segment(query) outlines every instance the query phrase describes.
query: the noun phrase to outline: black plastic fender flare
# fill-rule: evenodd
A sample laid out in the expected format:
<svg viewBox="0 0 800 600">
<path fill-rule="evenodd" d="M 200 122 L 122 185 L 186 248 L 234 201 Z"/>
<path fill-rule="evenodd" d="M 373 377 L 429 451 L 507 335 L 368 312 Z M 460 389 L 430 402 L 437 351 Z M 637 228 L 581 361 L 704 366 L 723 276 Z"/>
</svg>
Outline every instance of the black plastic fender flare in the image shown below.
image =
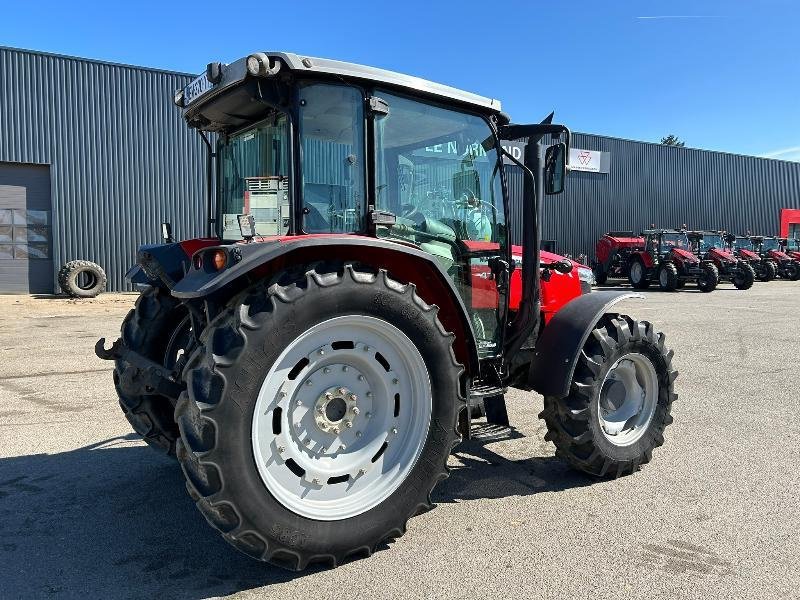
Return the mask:
<svg viewBox="0 0 800 600">
<path fill-rule="evenodd" d="M 537 343 L 533 361 L 530 368 L 528 383 L 532 389 L 545 396 L 561 398 L 568 395 L 573 374 L 577 364 L 579 354 L 595 325 L 610 307 L 625 299 L 644 299 L 644 295 L 634 292 L 598 291 L 575 298 L 562 307 L 545 327 Z"/>
</svg>

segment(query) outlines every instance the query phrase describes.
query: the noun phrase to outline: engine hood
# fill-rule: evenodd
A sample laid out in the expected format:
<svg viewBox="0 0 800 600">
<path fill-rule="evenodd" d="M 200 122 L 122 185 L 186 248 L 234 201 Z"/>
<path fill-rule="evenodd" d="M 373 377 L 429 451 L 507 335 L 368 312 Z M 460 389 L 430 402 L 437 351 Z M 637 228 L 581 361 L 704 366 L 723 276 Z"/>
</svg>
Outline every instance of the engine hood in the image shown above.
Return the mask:
<svg viewBox="0 0 800 600">
<path fill-rule="evenodd" d="M 678 248 L 672 248 L 671 252 L 682 259 L 686 262 L 698 262 L 701 260 L 691 252 Z"/>
<path fill-rule="evenodd" d="M 710 256 L 722 261 L 730 263 L 734 263 L 738 262 L 737 258 L 731 253 L 727 251 L 717 248 L 713 248 L 708 252 L 709 256 Z"/>
</svg>

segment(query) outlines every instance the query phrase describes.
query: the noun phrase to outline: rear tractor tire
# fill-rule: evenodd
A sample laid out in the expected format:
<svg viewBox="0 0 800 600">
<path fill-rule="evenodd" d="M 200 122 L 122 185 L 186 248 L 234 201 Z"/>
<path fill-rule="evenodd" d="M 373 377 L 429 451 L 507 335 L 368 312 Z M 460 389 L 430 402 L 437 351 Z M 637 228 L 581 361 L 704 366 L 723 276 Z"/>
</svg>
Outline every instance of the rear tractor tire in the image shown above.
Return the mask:
<svg viewBox="0 0 800 600">
<path fill-rule="evenodd" d="M 316 268 L 288 285 L 256 284 L 229 305 L 205 331 L 185 370 L 186 389 L 174 412 L 181 431 L 177 454 L 186 478 L 188 491 L 207 520 L 230 544 L 251 557 L 297 571 L 315 562 L 335 566 L 352 557 L 370 555 L 381 543 L 402 536 L 408 519 L 433 507 L 429 496 L 435 484 L 448 476 L 447 457 L 460 438 L 457 432 L 458 414 L 467 405 L 460 391 L 461 368 L 452 349 L 454 335 L 445 331 L 437 318 L 438 309 L 423 302 L 413 285 L 394 282 L 384 271 L 365 273 L 348 265 L 329 273 Z"/>
<path fill-rule="evenodd" d="M 706 293 L 714 291 L 718 285 L 719 281 L 719 271 L 715 265 L 709 263 L 702 266 L 702 272 L 697 281 L 697 286 L 702 292 Z"/>
<path fill-rule="evenodd" d="M 664 429 L 672 423 L 671 406 L 676 397 L 674 383 L 677 373 L 672 366 L 673 352 L 666 349 L 664 335 L 655 331 L 651 324 L 645 321 L 639 322 L 627 316 L 606 314 L 589 336 L 579 356 L 568 396 L 561 398 L 546 396 L 540 418 L 544 419 L 548 430 L 545 438 L 556 446 L 556 456 L 565 460 L 576 469 L 598 477 L 617 477 L 637 471 L 641 465 L 650 462 L 653 450 L 664 443 Z"/>
<path fill-rule="evenodd" d="M 673 291 L 677 289 L 679 280 L 678 272 L 676 267 L 673 263 L 665 262 L 660 267 L 658 275 L 659 286 L 662 291 Z"/>
<path fill-rule="evenodd" d="M 629 280 L 633 288 L 638 289 L 645 289 L 649 287 L 650 283 L 647 277 L 647 271 L 642 261 L 635 257 L 631 262 L 629 268 Z"/>
<path fill-rule="evenodd" d="M 165 366 L 168 371 L 180 367 L 179 361 L 184 361 L 192 346 L 192 336 L 188 312 L 165 290 L 151 286 L 139 296 L 134 309 L 129 312 L 122 324 L 121 333 L 123 344 L 129 349 Z M 133 428 L 147 444 L 160 452 L 175 456 L 175 445 L 179 434 L 177 425 L 174 420 L 174 409 L 177 399 L 157 394 L 139 394 L 132 391 L 140 374 L 138 367 L 118 358 L 115 362 L 114 381 L 122 411 Z"/>
<path fill-rule="evenodd" d="M 740 290 L 745 290 L 750 289 L 753 285 L 756 277 L 755 272 L 752 266 L 746 263 L 740 263 L 738 266 L 733 278 L 733 283 L 736 288 Z"/>
</svg>

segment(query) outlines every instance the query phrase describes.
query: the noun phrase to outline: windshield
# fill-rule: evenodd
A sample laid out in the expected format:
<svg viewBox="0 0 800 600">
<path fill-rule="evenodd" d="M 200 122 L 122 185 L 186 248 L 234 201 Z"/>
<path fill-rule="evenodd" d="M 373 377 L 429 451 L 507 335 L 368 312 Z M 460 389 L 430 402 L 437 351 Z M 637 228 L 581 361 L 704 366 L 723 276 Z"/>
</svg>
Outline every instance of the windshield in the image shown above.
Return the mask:
<svg viewBox="0 0 800 600">
<path fill-rule="evenodd" d="M 654 247 L 658 247 L 658 253 L 661 254 L 669 252 L 672 248 L 676 248 L 686 250 L 690 249 L 688 238 L 686 233 L 674 232 L 676 233 L 666 233 L 660 234 L 660 246 L 659 243 L 659 235 L 655 234 L 651 239 L 651 245 Z"/>
<path fill-rule="evenodd" d="M 740 249 L 753 250 L 753 245 L 750 239 L 745 237 L 735 237 L 735 244 L 736 248 Z"/>
<path fill-rule="evenodd" d="M 761 249 L 762 252 L 766 252 L 772 250 L 779 250 L 779 241 L 775 238 L 764 238 Z"/>
<path fill-rule="evenodd" d="M 724 243 L 722 239 L 721 235 L 715 234 L 704 234 L 700 243 L 700 248 L 701 252 L 707 252 L 714 248 L 719 249 L 724 249 Z"/>
<path fill-rule="evenodd" d="M 787 250 L 792 251 L 800 251 L 800 238 L 794 238 L 796 239 L 789 238 L 787 241 Z"/>
<path fill-rule="evenodd" d="M 226 240 L 242 239 L 237 216 L 241 214 L 253 214 L 256 234 L 265 236 L 287 234 L 290 222 L 290 192 L 288 182 L 289 169 L 288 162 L 288 122 L 285 114 L 277 113 L 268 119 L 252 127 L 228 137 L 220 136 L 217 150 L 219 163 L 218 186 L 219 226 L 222 238 Z"/>
</svg>

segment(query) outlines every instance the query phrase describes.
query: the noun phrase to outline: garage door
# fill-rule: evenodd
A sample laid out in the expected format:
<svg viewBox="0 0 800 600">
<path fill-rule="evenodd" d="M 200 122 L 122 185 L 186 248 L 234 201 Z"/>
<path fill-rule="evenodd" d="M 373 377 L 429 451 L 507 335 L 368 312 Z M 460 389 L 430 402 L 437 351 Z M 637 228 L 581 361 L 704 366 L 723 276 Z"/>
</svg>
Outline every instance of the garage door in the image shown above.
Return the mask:
<svg viewBox="0 0 800 600">
<path fill-rule="evenodd" d="M 0 293 L 53 293 L 53 280 L 50 178 L 48 166 L 0 162 Z"/>
</svg>

